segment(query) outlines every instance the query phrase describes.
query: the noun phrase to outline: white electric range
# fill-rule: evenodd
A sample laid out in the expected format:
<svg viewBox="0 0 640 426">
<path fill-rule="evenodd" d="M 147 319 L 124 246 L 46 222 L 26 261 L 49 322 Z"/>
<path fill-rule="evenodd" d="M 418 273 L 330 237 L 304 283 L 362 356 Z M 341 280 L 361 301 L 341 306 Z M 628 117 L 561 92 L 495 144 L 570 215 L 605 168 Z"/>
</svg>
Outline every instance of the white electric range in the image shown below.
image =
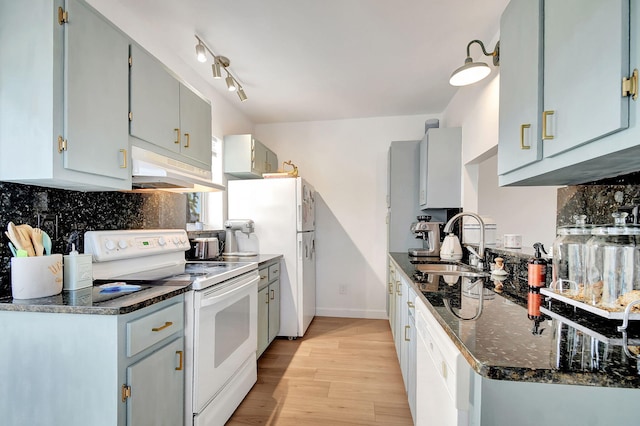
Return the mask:
<svg viewBox="0 0 640 426">
<path fill-rule="evenodd" d="M 186 231 L 170 229 L 149 230 L 88 231 L 84 235 L 85 253 L 93 254 L 93 278 L 100 280 L 112 280 L 150 285 L 167 281 L 190 282 L 192 290 L 185 294 L 185 425 L 199 426 L 224 424 L 257 380 L 256 350 L 257 346 L 257 288 L 259 280 L 257 262 L 185 262 L 185 253 L 190 247 Z"/>
</svg>

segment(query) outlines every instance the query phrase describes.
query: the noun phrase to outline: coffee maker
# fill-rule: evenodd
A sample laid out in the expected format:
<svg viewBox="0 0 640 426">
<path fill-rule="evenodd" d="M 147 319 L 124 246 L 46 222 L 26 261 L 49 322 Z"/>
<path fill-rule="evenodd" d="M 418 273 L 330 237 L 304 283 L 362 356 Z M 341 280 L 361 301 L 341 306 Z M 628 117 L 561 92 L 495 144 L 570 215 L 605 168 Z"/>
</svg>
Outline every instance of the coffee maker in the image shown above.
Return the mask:
<svg viewBox="0 0 640 426">
<path fill-rule="evenodd" d="M 430 222 L 431 216 L 425 215 L 417 216 L 417 222 L 411 223 L 410 231 L 415 235 L 416 239 L 422 240 L 422 248 L 410 248 L 408 251 L 409 255 L 413 257 L 439 257 L 441 244 L 440 237 L 441 228 L 444 224 L 440 222 Z"/>
</svg>

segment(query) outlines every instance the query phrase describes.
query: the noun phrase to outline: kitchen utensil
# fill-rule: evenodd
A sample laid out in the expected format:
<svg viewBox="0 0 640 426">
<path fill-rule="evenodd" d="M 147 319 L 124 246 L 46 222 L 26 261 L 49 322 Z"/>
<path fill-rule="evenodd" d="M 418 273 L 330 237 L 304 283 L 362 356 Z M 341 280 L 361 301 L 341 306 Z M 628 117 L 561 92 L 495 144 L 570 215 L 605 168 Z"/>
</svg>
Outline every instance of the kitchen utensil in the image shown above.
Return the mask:
<svg viewBox="0 0 640 426">
<path fill-rule="evenodd" d="M 14 225 L 13 222 L 9 222 L 8 227 L 7 225 L 7 230 L 5 233 L 7 236 L 17 249 L 21 249 L 23 248 L 21 242 L 21 240 L 19 234 Z"/>
<path fill-rule="evenodd" d="M 52 244 L 51 238 L 49 236 L 45 231 L 42 231 L 42 242 L 45 252 L 46 256 L 51 254 Z"/>
<path fill-rule="evenodd" d="M 27 251 L 28 256 L 35 256 L 36 254 L 33 245 L 32 240 L 33 228 L 26 224 L 21 224 L 23 225 L 14 226 L 16 230 L 20 237 L 20 242 L 23 249 Z"/>
<path fill-rule="evenodd" d="M 12 242 L 9 242 L 8 244 L 11 252 L 14 257 L 17 256 L 17 250 Z"/>
<path fill-rule="evenodd" d="M 453 260 L 457 261 L 462 259 L 462 249 L 458 237 L 454 233 L 450 233 L 445 237 L 441 247 L 440 254 L 440 258 L 444 260 Z"/>
<path fill-rule="evenodd" d="M 34 228 L 32 232 L 32 241 L 34 249 L 36 256 L 42 256 L 44 253 L 44 247 L 42 243 L 43 240 L 42 235 L 42 230 L 38 228 Z"/>
<path fill-rule="evenodd" d="M 28 255 L 27 251 L 23 249 L 18 249 L 16 253 L 16 257 L 21 258 L 28 257 Z"/>
</svg>

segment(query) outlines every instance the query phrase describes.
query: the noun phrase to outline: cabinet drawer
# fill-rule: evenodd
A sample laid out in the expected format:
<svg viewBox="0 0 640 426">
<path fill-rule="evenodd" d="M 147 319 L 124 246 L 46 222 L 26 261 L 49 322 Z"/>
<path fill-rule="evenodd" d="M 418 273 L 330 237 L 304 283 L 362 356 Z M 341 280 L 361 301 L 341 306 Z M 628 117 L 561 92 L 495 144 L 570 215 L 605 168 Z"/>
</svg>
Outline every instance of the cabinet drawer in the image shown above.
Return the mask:
<svg viewBox="0 0 640 426">
<path fill-rule="evenodd" d="M 264 267 L 259 269 L 259 274 L 260 280 L 258 285 L 258 289 L 260 289 L 268 285 L 270 272 L 268 267 Z"/>
<path fill-rule="evenodd" d="M 127 345 L 127 356 L 130 357 L 136 354 L 179 331 L 183 330 L 184 326 L 184 303 L 178 303 L 165 308 L 135 320 L 131 321 L 126 324 Z"/>
<path fill-rule="evenodd" d="M 268 281 L 270 282 L 280 277 L 280 264 L 279 262 L 277 263 L 272 265 L 268 267 Z"/>
</svg>

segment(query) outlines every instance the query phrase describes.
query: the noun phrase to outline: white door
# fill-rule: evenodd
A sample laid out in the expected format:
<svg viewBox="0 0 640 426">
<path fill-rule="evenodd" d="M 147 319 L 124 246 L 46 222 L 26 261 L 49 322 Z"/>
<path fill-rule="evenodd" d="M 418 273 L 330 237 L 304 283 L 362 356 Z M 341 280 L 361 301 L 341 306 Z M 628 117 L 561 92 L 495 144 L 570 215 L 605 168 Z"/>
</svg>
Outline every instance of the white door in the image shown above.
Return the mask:
<svg viewBox="0 0 640 426">
<path fill-rule="evenodd" d="M 297 231 L 300 232 L 313 231 L 315 228 L 315 192 L 312 186 L 308 184 L 304 179 L 298 177 L 296 184 L 297 223 Z"/>
<path fill-rule="evenodd" d="M 315 232 L 305 232 L 303 233 L 298 233 L 297 275 L 298 295 L 298 335 L 303 336 L 315 315 L 316 309 L 316 288 L 315 265 Z"/>
</svg>

